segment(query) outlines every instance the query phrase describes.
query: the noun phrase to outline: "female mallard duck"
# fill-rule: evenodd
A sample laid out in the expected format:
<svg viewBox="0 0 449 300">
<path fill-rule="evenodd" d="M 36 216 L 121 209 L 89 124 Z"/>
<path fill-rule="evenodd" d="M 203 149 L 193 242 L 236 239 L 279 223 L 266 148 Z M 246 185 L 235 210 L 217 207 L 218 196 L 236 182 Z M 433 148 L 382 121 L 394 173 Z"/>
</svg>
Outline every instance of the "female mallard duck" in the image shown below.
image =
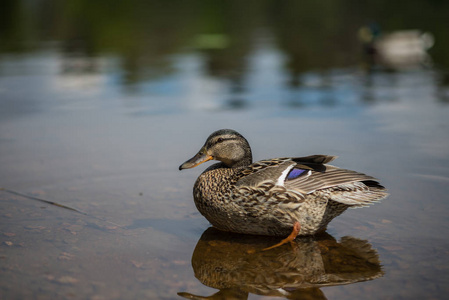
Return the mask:
<svg viewBox="0 0 449 300">
<path fill-rule="evenodd" d="M 327 164 L 337 156 L 315 155 L 305 157 L 268 159 L 252 163 L 252 154 L 248 141 L 235 130 L 223 129 L 212 133 L 198 153 L 179 167 L 180 170 L 191 168 L 212 159 L 220 161 L 206 169 L 197 179 L 193 191 L 196 207 L 212 225 L 221 230 L 247 234 L 279 236 L 288 236 L 291 241 L 298 235 L 311 235 L 324 230 L 329 222 L 350 207 L 362 207 L 387 197 L 386 189 L 378 183 L 377 179 L 358 172 L 342 169 Z"/>
</svg>

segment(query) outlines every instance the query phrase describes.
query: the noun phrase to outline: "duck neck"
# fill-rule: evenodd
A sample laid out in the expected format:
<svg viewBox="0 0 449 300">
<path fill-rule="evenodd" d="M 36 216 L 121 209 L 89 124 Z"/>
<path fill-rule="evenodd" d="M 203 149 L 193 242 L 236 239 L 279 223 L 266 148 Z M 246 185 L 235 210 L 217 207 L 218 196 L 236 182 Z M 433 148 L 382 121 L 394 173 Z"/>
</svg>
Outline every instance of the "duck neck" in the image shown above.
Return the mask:
<svg viewBox="0 0 449 300">
<path fill-rule="evenodd" d="M 236 168 L 245 167 L 251 164 L 252 164 L 252 153 L 250 148 L 249 147 L 245 149 L 245 154 L 242 159 L 239 160 L 232 164 L 231 168 Z"/>
</svg>

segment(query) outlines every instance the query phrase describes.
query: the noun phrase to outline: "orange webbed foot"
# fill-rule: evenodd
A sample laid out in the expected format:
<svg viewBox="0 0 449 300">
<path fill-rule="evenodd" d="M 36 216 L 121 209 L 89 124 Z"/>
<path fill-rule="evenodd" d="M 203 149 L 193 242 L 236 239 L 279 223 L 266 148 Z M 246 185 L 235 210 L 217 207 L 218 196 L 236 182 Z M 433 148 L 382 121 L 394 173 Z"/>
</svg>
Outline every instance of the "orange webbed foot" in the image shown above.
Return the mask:
<svg viewBox="0 0 449 300">
<path fill-rule="evenodd" d="M 281 241 L 280 243 L 274 245 L 263 249 L 263 251 L 269 250 L 280 246 L 289 242 L 292 242 L 297 236 L 299 232 L 301 227 L 299 222 L 295 222 L 293 226 L 293 229 L 289 236 Z"/>
</svg>

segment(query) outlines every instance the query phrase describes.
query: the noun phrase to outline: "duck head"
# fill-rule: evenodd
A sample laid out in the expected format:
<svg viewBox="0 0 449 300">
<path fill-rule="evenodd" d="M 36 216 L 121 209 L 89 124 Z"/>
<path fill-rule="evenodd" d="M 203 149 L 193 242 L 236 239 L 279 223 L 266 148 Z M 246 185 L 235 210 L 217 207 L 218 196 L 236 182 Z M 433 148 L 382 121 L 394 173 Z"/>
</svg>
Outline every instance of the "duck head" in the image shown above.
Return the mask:
<svg viewBox="0 0 449 300">
<path fill-rule="evenodd" d="M 235 131 L 230 129 L 222 129 L 217 131 L 216 131 L 209 136 L 203 146 L 196 155 L 182 164 L 179 168 L 179 170 L 191 168 L 195 167 L 204 162 L 211 160 L 217 160 L 222 162 L 227 167 L 233 168 L 245 166 L 252 163 L 252 153 L 248 142 L 242 135 Z"/>
</svg>

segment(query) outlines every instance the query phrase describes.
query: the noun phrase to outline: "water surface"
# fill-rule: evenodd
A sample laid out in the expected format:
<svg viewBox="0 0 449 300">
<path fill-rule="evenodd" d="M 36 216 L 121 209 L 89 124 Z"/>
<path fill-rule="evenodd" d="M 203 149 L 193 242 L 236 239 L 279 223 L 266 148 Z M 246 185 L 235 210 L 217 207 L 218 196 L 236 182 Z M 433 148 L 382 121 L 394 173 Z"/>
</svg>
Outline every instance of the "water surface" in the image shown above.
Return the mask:
<svg viewBox="0 0 449 300">
<path fill-rule="evenodd" d="M 333 299 L 445 299 L 449 291 L 448 242 L 449 230 L 449 125 L 448 46 L 441 23 L 448 5 L 420 2 L 420 19 L 412 8 L 399 14 L 383 15 L 382 3 L 359 7 L 342 3 L 320 7 L 307 1 L 301 6 L 267 2 L 249 7 L 245 2 L 216 6 L 202 3 L 173 5 L 136 1 L 109 10 L 101 19 L 102 7 L 73 0 L 55 7 L 53 1 L 41 1 L 39 8 L 26 1 L 10 1 L 8 17 L 1 26 L 4 40 L 0 54 L 0 187 L 74 208 L 77 212 L 0 190 L 0 299 L 179 299 L 183 297 L 205 296 L 262 299 L 269 297 Z M 197 212 L 192 199 L 193 182 L 206 166 L 179 172 L 178 166 L 197 152 L 208 135 L 219 128 L 235 128 L 250 141 L 255 159 L 316 154 L 339 155 L 334 165 L 374 175 L 387 187 L 391 196 L 372 207 L 350 210 L 330 223 L 326 235 L 298 240 L 294 246 L 286 245 L 269 253 L 259 251 L 279 239 L 220 234 Z M 366 70 L 356 30 L 376 18 L 386 31 L 415 28 L 433 32 L 436 44 L 429 52 L 433 64 L 393 70 L 382 65 Z"/>
</svg>

